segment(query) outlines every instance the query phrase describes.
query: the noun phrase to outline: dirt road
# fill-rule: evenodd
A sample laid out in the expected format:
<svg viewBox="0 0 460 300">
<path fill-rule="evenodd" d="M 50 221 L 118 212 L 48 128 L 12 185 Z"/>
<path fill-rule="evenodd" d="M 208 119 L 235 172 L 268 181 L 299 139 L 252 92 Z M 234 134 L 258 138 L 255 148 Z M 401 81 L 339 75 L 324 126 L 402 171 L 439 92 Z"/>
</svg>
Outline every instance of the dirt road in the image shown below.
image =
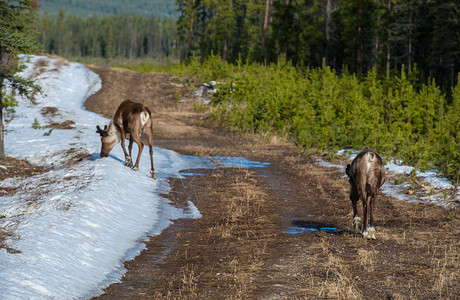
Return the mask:
<svg viewBox="0 0 460 300">
<path fill-rule="evenodd" d="M 171 149 L 183 154 L 241 156 L 251 160 L 271 163 L 264 168 L 241 169 L 237 168 L 193 171 L 204 175 L 171 180 L 172 190 L 167 196 L 176 206 L 185 206 L 188 199 L 193 201 L 203 215 L 199 220 L 178 220 L 159 236 L 151 237 L 142 253 L 132 261 L 124 263 L 128 271 L 119 283 L 108 287 L 100 299 L 240 299 L 460 299 L 460 217 L 458 209 L 446 209 L 431 205 L 408 203 L 380 195 L 377 200 L 376 215 L 377 241 L 368 241 L 349 231 L 352 217 L 347 182 L 342 171 L 332 168 L 321 168 L 315 162 L 315 157 L 300 151 L 291 144 L 272 141 L 268 144 L 258 137 L 234 133 L 206 122 L 207 114 L 192 111 L 192 90 L 177 83 L 181 80 L 162 74 L 144 74 L 92 66 L 91 69 L 100 75 L 103 81 L 102 90 L 85 102 L 87 109 L 111 117 L 119 103 L 127 98 L 142 102 L 151 108 L 155 122 L 155 145 Z"/>
</svg>

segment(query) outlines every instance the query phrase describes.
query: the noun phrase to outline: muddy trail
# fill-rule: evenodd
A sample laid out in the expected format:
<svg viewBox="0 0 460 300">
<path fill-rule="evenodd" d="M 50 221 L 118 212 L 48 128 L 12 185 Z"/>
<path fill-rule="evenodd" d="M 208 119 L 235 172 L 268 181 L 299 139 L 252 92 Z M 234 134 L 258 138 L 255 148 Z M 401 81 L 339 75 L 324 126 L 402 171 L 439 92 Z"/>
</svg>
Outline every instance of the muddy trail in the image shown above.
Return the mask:
<svg viewBox="0 0 460 300">
<path fill-rule="evenodd" d="M 90 66 L 103 79 L 102 89 L 86 101 L 86 109 L 111 117 L 121 101 L 128 98 L 146 104 L 153 112 L 155 128 L 155 146 L 171 149 L 183 154 L 203 156 L 209 155 L 246 157 L 250 160 L 269 163 L 266 167 L 245 169 L 235 168 L 218 168 L 214 170 L 190 170 L 184 179 L 171 179 L 171 192 L 165 196 L 178 206 L 185 206 L 190 199 L 204 216 L 200 219 L 180 219 L 158 236 L 151 237 L 142 253 L 133 260 L 125 263 L 127 271 L 119 283 L 110 285 L 100 299 L 363 299 L 460 299 L 460 216 L 457 208 L 447 209 L 432 205 L 410 203 L 379 195 L 376 205 L 376 220 L 377 240 L 365 240 L 350 230 L 352 216 L 351 205 L 348 197 L 349 185 L 342 170 L 320 167 L 315 162 L 316 157 L 299 150 L 291 144 L 272 140 L 268 143 L 260 137 L 235 133 L 206 121 L 207 114 L 193 111 L 193 88 L 184 87 L 178 78 L 163 74 L 141 74 L 129 71 Z"/>
</svg>

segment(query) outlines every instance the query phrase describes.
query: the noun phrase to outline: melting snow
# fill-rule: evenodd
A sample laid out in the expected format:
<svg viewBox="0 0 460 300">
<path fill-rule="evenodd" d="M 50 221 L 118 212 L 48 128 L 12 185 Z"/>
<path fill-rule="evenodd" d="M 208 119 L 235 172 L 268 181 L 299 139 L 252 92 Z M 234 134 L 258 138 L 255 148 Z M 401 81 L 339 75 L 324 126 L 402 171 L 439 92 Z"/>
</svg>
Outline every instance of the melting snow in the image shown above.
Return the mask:
<svg viewBox="0 0 460 300">
<path fill-rule="evenodd" d="M 180 170 L 221 166 L 260 167 L 265 165 L 240 158 L 215 157 L 211 159 L 182 155 L 166 149 L 154 148 L 154 160 L 158 180 L 149 179 L 149 162 L 148 151 L 144 151 L 138 172 L 134 172 L 123 166 L 123 152 L 118 144 L 107 158 L 99 159 L 100 139 L 95 132 L 95 125 L 108 124 L 109 120 L 99 115 L 84 110 L 83 104 L 87 97 L 99 90 L 101 86 L 100 78 L 81 64 L 36 56 L 28 59 L 23 77 L 35 77 L 45 94 L 37 97 L 38 105 L 33 105 L 26 100 L 19 99 L 16 116 L 8 126 L 5 138 L 5 150 L 8 155 L 49 167 L 50 171 L 27 179 L 10 178 L 0 182 L 0 187 L 15 187 L 19 189 L 14 196 L 0 197 L 0 229 L 12 234 L 4 243 L 8 249 L 0 248 L 0 290 L 2 299 L 31 299 L 54 298 L 59 299 L 88 298 L 101 293 L 103 288 L 119 280 L 124 273 L 123 261 L 131 259 L 140 253 L 148 235 L 158 234 L 178 218 L 200 218 L 201 214 L 192 202 L 188 200 L 188 208 L 177 208 L 160 195 L 169 192 L 168 177 L 182 177 Z M 48 135 L 50 128 L 32 129 L 35 118 L 42 127 L 51 120 L 39 110 L 44 107 L 57 107 L 57 114 L 52 116 L 52 122 L 75 121 L 75 130 L 54 130 Z M 78 160 L 83 155 L 88 157 L 75 164 L 68 164 L 68 160 Z"/>
<path fill-rule="evenodd" d="M 414 171 L 414 167 L 405 165 L 401 160 L 394 160 L 387 163 L 385 166 L 387 173 L 387 178 L 385 184 L 381 187 L 381 192 L 386 195 L 401 200 L 405 200 L 409 202 L 418 202 L 433 203 L 445 207 L 455 202 L 460 203 L 460 191 L 446 178 L 439 177 L 438 170 L 428 170 L 424 173 L 417 169 L 415 170 L 416 178 L 425 185 L 427 189 L 425 195 L 416 194 L 408 195 L 407 191 L 411 189 L 411 185 L 407 184 L 400 184 L 396 185 L 392 183 L 395 178 L 402 175 L 406 177 L 410 176 Z M 342 156 L 346 156 L 350 163 L 356 156 L 358 151 L 351 149 L 344 149 L 339 151 L 335 154 Z M 316 162 L 319 166 L 336 168 L 344 171 L 346 165 L 340 165 L 325 161 L 319 157 Z M 447 197 L 449 193 L 453 195 L 451 197 Z M 346 177 L 345 172 L 344 173 L 343 177 Z M 447 202 L 447 198 L 450 198 Z M 457 190 L 455 195 L 456 188 Z"/>
</svg>

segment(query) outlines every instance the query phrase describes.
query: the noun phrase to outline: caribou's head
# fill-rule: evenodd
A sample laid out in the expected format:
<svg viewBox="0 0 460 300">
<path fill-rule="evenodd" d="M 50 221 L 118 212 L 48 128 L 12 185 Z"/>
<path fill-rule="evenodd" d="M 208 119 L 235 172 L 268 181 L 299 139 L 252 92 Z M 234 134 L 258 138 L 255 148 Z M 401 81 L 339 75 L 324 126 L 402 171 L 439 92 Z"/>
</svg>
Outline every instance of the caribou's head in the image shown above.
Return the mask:
<svg viewBox="0 0 460 300">
<path fill-rule="evenodd" d="M 96 126 L 97 130 L 96 133 L 99 133 L 101 137 L 101 143 L 102 143 L 100 155 L 102 157 L 108 157 L 110 152 L 115 145 L 118 141 L 117 132 L 112 130 L 107 129 L 107 125 L 105 125 L 104 129 L 102 129 L 98 126 Z"/>
</svg>

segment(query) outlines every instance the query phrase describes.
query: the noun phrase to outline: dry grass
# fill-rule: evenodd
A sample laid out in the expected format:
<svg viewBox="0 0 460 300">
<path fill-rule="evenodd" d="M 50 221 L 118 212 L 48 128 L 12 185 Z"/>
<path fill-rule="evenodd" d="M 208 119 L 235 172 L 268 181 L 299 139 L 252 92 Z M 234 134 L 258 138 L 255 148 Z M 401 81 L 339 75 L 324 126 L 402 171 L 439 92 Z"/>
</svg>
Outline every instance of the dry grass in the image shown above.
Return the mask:
<svg viewBox="0 0 460 300">
<path fill-rule="evenodd" d="M 326 296 L 327 298 L 338 299 L 363 299 L 363 295 L 361 293 L 358 289 L 352 277 L 350 272 L 339 257 L 335 255 L 329 254 L 328 259 L 326 263 L 327 274 L 326 279 L 321 284 L 319 294 L 317 295 L 321 297 Z"/>
<path fill-rule="evenodd" d="M 227 212 L 216 225 L 209 227 L 209 233 L 213 236 L 218 236 L 225 239 L 230 238 L 244 239 L 253 237 L 256 235 L 253 230 L 246 230 L 245 226 L 265 223 L 267 217 L 260 211 L 267 195 L 263 192 L 255 188 L 255 180 L 248 171 L 244 170 L 242 176 L 235 179 L 235 181 L 231 187 L 225 193 L 231 197 L 225 201 L 224 201 L 222 209 Z"/>
<path fill-rule="evenodd" d="M 438 295 L 440 299 L 445 298 L 449 298 L 460 295 L 460 288 L 458 282 L 460 275 L 460 252 L 459 243 L 455 241 L 455 243 L 444 245 L 435 251 L 434 255 L 438 254 L 438 257 L 433 257 L 431 263 L 434 267 L 434 271 L 435 281 L 433 286 L 433 290 Z"/>
<path fill-rule="evenodd" d="M 359 261 L 360 263 L 367 272 L 371 272 L 375 270 L 376 259 L 378 254 L 376 250 L 372 249 L 371 250 L 363 249 L 359 249 L 357 254 L 358 254 Z"/>
<path fill-rule="evenodd" d="M 310 246 L 310 250 L 313 254 L 309 260 L 310 267 L 316 270 L 323 270 L 322 274 L 311 274 L 308 283 L 309 281 L 308 293 L 312 295 L 317 295 L 318 298 L 333 299 L 364 299 L 364 297 L 356 285 L 356 282 L 349 268 L 339 256 L 333 253 L 330 249 L 330 245 L 324 238 L 320 243 Z"/>
<path fill-rule="evenodd" d="M 187 297 L 191 297 L 195 298 L 198 297 L 197 290 L 198 292 L 199 275 L 196 274 L 194 269 L 195 269 L 193 265 L 188 264 L 188 265 L 182 268 L 181 273 L 180 283 L 179 290 L 179 296 Z"/>
</svg>

